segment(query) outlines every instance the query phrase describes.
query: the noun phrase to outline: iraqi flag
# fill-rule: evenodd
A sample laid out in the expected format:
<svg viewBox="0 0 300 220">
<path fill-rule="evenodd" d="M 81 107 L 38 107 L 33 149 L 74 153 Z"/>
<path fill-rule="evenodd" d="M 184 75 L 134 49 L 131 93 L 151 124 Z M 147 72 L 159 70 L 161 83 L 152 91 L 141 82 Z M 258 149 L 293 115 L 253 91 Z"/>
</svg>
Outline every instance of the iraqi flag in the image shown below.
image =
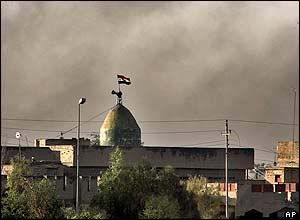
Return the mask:
<svg viewBox="0 0 300 220">
<path fill-rule="evenodd" d="M 126 77 L 122 75 L 117 75 L 118 81 L 119 84 L 123 84 L 130 85 L 131 83 L 130 78 Z"/>
</svg>

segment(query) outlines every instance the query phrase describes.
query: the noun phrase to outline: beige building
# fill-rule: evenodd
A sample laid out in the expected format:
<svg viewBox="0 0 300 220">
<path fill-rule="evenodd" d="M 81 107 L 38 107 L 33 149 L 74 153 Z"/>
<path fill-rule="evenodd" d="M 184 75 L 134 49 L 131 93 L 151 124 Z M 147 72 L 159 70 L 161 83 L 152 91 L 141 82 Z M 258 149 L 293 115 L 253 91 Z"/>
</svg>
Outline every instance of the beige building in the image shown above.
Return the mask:
<svg viewBox="0 0 300 220">
<path fill-rule="evenodd" d="M 282 167 L 299 167 L 299 142 L 297 141 L 296 140 L 293 144 L 293 141 L 281 141 L 277 143 L 276 160 L 277 166 Z"/>
<path fill-rule="evenodd" d="M 264 217 L 278 218 L 288 216 L 290 212 L 295 211 L 299 216 L 299 142 L 285 141 L 279 141 L 277 147 L 275 166 L 270 166 L 260 170 L 264 173 L 264 180 L 243 181 L 239 181 L 237 187 L 236 217 L 238 218 L 243 216 L 255 218 Z"/>
<path fill-rule="evenodd" d="M 248 217 L 254 219 L 262 217 L 271 217 L 284 208 L 292 209 L 297 213 L 299 213 L 299 185 L 297 190 L 295 182 L 291 190 L 287 184 L 277 185 L 279 184 L 271 184 L 265 181 L 255 180 L 248 180 L 246 181 L 239 181 L 237 188 L 237 199 L 235 211 L 235 218 Z"/>
</svg>

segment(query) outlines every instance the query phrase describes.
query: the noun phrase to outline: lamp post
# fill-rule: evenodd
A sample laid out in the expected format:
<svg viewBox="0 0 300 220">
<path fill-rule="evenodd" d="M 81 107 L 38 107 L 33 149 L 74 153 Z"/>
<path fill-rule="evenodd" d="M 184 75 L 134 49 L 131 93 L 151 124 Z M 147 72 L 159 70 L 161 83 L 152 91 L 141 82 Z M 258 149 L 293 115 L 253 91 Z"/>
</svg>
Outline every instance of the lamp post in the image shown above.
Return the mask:
<svg viewBox="0 0 300 220">
<path fill-rule="evenodd" d="M 78 103 L 78 129 L 77 146 L 77 152 L 76 173 L 76 210 L 78 213 L 79 209 L 79 155 L 80 139 L 80 105 L 85 103 L 86 102 L 86 98 L 81 98 Z"/>
</svg>

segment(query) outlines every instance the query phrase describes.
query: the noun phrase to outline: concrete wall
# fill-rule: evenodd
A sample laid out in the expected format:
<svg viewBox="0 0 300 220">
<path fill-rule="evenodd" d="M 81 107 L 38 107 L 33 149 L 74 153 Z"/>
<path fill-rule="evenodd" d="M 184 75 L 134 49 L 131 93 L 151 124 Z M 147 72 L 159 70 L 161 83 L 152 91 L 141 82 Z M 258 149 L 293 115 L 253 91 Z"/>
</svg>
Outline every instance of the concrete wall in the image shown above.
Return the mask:
<svg viewBox="0 0 300 220">
<path fill-rule="evenodd" d="M 188 177 L 197 175 L 199 176 L 203 176 L 207 178 L 209 182 L 224 182 L 225 176 L 225 170 L 221 169 L 191 169 L 175 168 L 175 174 L 183 178 L 188 178 Z M 229 171 L 228 169 L 228 181 L 231 182 L 236 182 L 240 180 L 245 180 L 245 170 L 243 169 L 233 169 L 235 170 L 230 169 Z"/>
<path fill-rule="evenodd" d="M 274 167 L 270 168 L 266 168 L 265 171 L 265 177 L 271 184 L 275 183 L 275 177 L 276 175 L 280 175 L 280 182 L 285 183 L 299 183 L 299 168 L 297 167 Z"/>
<path fill-rule="evenodd" d="M 189 148 L 167 147 L 123 147 L 122 149 L 124 153 L 124 159 L 127 165 L 132 165 L 138 161 L 143 159 L 151 162 L 153 166 L 159 167 L 163 167 L 167 165 L 171 165 L 175 168 L 188 168 L 211 169 L 224 169 L 224 157 L 225 150 L 221 148 Z M 91 146 L 89 147 L 81 147 L 80 152 L 80 166 L 90 166 L 94 167 L 96 166 L 107 167 L 110 153 L 116 148 L 108 146 Z M 229 151 L 229 169 L 252 169 L 254 165 L 254 150 L 249 148 L 239 149 L 241 148 L 231 148 Z"/>
<path fill-rule="evenodd" d="M 67 145 L 76 146 L 77 144 L 77 139 L 75 138 L 69 139 L 65 139 L 59 138 L 61 139 L 35 139 L 35 146 L 38 147 L 52 146 L 59 145 Z M 87 146 L 91 145 L 90 144 L 90 139 L 88 139 L 80 138 L 80 145 Z"/>
<path fill-rule="evenodd" d="M 35 160 L 59 161 L 60 157 L 58 152 L 53 151 L 49 148 L 25 147 L 21 147 L 21 155 L 25 157 L 27 159 L 31 161 L 31 160 L 33 156 Z M 19 155 L 19 147 L 15 146 L 1 146 L 1 151 L 3 155 L 1 157 L 1 164 L 9 164 L 11 159 Z"/>
<path fill-rule="evenodd" d="M 292 167 L 285 167 L 284 170 L 284 182 L 289 183 L 299 183 L 299 167 L 296 168 Z"/>
<path fill-rule="evenodd" d="M 32 173 L 31 177 L 38 179 L 45 178 L 52 180 L 55 184 L 56 188 L 56 194 L 59 200 L 63 200 L 66 204 L 73 205 L 75 204 L 76 192 L 76 168 L 68 167 L 60 164 L 54 163 L 36 163 L 31 164 Z M 100 174 L 99 169 L 95 169 L 91 168 L 91 169 L 82 169 L 80 175 L 84 175 L 80 177 L 79 194 L 79 198 L 80 202 L 84 204 L 88 204 L 97 191 L 97 178 Z M 3 195 L 5 188 L 7 176 L 12 170 L 12 165 L 4 165 L 2 169 L 8 172 L 3 172 L 1 176 L 1 192 Z M 93 171 L 91 172 L 85 172 L 87 171 Z"/>
<path fill-rule="evenodd" d="M 280 175 L 280 181 L 278 182 L 284 182 L 284 168 L 277 167 L 274 167 L 270 168 L 266 168 L 265 171 L 265 177 L 268 182 L 273 184 L 274 182 L 275 184 L 275 177 L 276 175 Z"/>
<path fill-rule="evenodd" d="M 59 152 L 60 158 L 60 162 L 61 160 L 62 164 L 69 166 L 73 166 L 74 162 L 74 153 L 76 154 L 76 152 L 74 152 L 74 148 L 72 145 L 56 145 L 52 146 L 49 146 L 49 147 L 51 150 Z"/>
<path fill-rule="evenodd" d="M 277 165 L 283 167 L 289 166 L 294 167 L 299 167 L 299 142 L 297 141 L 294 142 L 294 146 L 292 141 L 279 141 L 277 145 Z"/>
</svg>

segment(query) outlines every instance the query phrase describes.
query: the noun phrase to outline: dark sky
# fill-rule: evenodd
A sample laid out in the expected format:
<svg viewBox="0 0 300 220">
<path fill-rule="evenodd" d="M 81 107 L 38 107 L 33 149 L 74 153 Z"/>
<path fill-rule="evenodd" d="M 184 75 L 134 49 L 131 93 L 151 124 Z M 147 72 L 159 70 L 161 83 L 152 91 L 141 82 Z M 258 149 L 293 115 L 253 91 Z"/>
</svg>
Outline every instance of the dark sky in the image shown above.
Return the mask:
<svg viewBox="0 0 300 220">
<path fill-rule="evenodd" d="M 293 123 L 293 86 L 299 92 L 299 2 L 87 2 L 1 2 L 1 118 L 69 120 L 77 120 L 77 104 L 80 97 L 87 97 L 87 103 L 82 106 L 82 119 L 86 120 L 115 105 L 115 98 L 110 93 L 112 89 L 117 89 L 116 74 L 123 74 L 131 78 L 132 86 L 121 86 L 124 94 L 124 104 L 133 114 L 137 121 L 157 120 L 230 119 Z M 139 123 L 143 133 L 142 138 L 146 145 L 176 146 L 215 141 L 218 146 L 224 143 L 220 132 L 210 132 L 166 134 L 147 134 L 147 132 L 168 131 L 223 130 L 224 121 L 211 122 L 167 123 Z M 238 144 L 236 133 L 238 133 L 241 145 L 256 148 L 256 161 L 275 159 L 273 151 L 278 141 L 285 140 L 292 140 L 292 126 L 236 122 L 230 121 L 229 127 L 237 132 L 230 135 L 231 144 Z M 20 131 L 23 135 L 22 145 L 26 145 L 25 135 L 29 142 L 41 137 L 49 138 L 58 136 L 59 132 L 39 132 L 5 128 L 25 128 L 41 130 L 65 130 L 74 127 L 76 123 L 14 121 L 2 120 L 1 137 L 2 143 L 17 143 L 14 137 L 15 131 Z M 98 131 L 102 122 L 93 122 L 82 125 L 82 131 Z M 76 137 L 76 129 L 69 133 L 64 137 Z M 296 123 L 299 114 L 297 97 Z M 299 128 L 297 124 L 295 131 L 297 141 Z M 105 114 L 94 119 L 102 121 Z"/>
</svg>

